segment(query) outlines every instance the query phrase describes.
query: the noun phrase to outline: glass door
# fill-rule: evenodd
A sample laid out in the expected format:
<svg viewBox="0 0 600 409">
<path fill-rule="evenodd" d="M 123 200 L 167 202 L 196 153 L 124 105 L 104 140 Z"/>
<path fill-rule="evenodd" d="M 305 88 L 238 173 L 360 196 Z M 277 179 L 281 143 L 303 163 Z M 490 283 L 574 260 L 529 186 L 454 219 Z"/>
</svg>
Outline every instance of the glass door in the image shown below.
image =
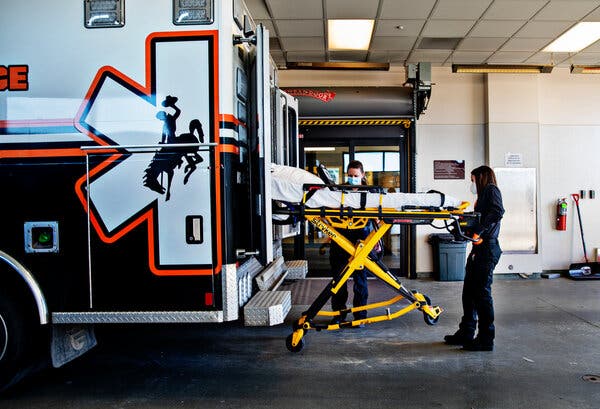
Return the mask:
<svg viewBox="0 0 600 409">
<path fill-rule="evenodd" d="M 399 192 L 406 191 L 407 179 L 402 173 L 402 154 L 404 147 L 404 138 L 391 138 L 387 139 L 362 141 L 352 139 L 343 141 L 337 140 L 304 141 L 303 159 L 305 169 L 317 175 L 317 167 L 321 164 L 325 165 L 329 171 L 332 180 L 339 184 L 344 184 L 347 180 L 346 169 L 350 160 L 358 160 L 362 162 L 366 174 L 367 184 L 380 186 L 389 192 Z M 294 241 L 289 239 L 283 243 L 287 258 L 293 257 L 308 260 L 309 276 L 330 276 L 329 253 L 329 239 L 306 222 L 303 233 Z M 399 226 L 393 226 L 384 237 L 384 255 L 383 262 L 394 272 L 398 274 L 401 268 L 400 264 L 403 244 L 402 235 L 404 234 Z"/>
<path fill-rule="evenodd" d="M 354 146 L 353 153 L 354 151 L 353 159 L 361 162 L 364 168 L 368 184 L 383 187 L 386 191 L 391 193 L 404 191 L 402 187 L 402 181 L 400 169 L 400 145 L 391 146 L 382 145 L 376 146 L 370 145 L 360 146 Z M 399 225 L 395 225 L 383 236 L 383 244 L 384 250 L 383 259 L 383 263 L 395 272 L 400 269 L 401 251 L 401 229 Z M 345 160 L 345 167 L 351 158 L 348 154 Z"/>
<path fill-rule="evenodd" d="M 317 146 L 305 146 L 304 151 L 305 169 L 314 174 L 318 174 L 317 169 L 318 165 L 323 165 L 328 169 L 331 179 L 337 184 L 343 184 L 346 180 L 345 174 L 344 159 L 350 151 L 348 145 L 335 146 L 333 142 L 326 145 Z M 304 259 L 308 260 L 309 276 L 330 276 L 329 251 L 329 247 L 330 239 L 310 223 L 305 223 L 304 235 L 299 238 L 303 240 L 297 244 L 296 248 L 304 252 Z"/>
<path fill-rule="evenodd" d="M 354 146 L 354 156 L 351 159 L 349 154 L 344 156 L 344 166 L 347 166 L 349 160 L 357 160 L 362 163 L 366 174 L 368 184 L 383 187 L 392 192 L 401 191 L 399 146 Z"/>
</svg>

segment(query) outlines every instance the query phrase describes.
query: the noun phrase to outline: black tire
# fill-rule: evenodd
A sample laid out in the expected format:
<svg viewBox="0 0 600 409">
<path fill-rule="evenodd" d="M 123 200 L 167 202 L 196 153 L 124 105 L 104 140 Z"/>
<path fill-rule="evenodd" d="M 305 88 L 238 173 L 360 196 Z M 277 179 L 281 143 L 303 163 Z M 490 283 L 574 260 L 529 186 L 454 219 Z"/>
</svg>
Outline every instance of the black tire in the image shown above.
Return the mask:
<svg viewBox="0 0 600 409">
<path fill-rule="evenodd" d="M 424 315 L 424 319 L 425 323 L 432 326 L 437 324 L 439 317 L 433 318 L 428 315 L 425 312 Z"/>
<path fill-rule="evenodd" d="M 437 324 L 438 320 L 439 320 L 439 316 L 435 318 L 433 318 L 427 314 L 428 313 L 423 312 L 423 316 L 425 323 L 432 326 L 436 324 Z M 424 295 L 427 305 L 431 305 L 431 301 L 429 297 L 426 295 Z"/>
<path fill-rule="evenodd" d="M 23 310 L 6 292 L 0 290 L 0 393 L 17 382 L 25 375 L 29 362 L 33 335 L 32 328 L 32 324 Z"/>
<path fill-rule="evenodd" d="M 294 353 L 299 352 L 303 349 L 304 345 L 304 339 L 302 338 L 299 343 L 295 346 L 292 345 L 292 342 L 293 334 L 290 334 L 286 339 L 286 346 L 289 351 Z"/>
</svg>

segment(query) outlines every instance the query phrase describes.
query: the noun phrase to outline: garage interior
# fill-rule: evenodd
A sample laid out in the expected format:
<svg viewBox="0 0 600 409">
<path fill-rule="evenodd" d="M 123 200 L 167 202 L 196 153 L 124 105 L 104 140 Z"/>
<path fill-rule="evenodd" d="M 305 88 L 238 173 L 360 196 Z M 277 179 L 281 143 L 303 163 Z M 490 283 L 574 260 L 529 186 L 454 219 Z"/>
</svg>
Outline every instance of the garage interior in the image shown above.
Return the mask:
<svg viewBox="0 0 600 409">
<path fill-rule="evenodd" d="M 277 66 L 279 86 L 284 89 L 314 89 L 403 87 L 409 64 L 431 63 L 431 97 L 426 110 L 415 123 L 415 181 L 397 179 L 397 188 L 417 192 L 434 190 L 472 202 L 476 199 L 469 191 L 469 170 L 484 164 L 496 169 L 507 211 L 500 240 L 504 252 L 495 270 L 493 289 L 496 335 L 493 352 L 470 352 L 443 343 L 444 335 L 455 333 L 462 314 L 462 281 L 436 281 L 430 235 L 439 232 L 427 226 L 415 227 L 413 261 L 404 267 L 389 265 L 407 288 L 422 291 L 445 310 L 436 326 L 426 325 L 419 311 L 396 320 L 336 331 L 310 331 L 303 351 L 291 354 L 284 344 L 294 320 L 303 313 L 328 282 L 326 257 L 319 253 L 321 244 L 302 240 L 315 263 L 307 279 L 283 281 L 279 290 L 291 291 L 292 307 L 283 324 L 270 327 L 244 327 L 243 319 L 222 324 L 97 326 L 98 346 L 80 358 L 58 369 L 41 369 L 0 396 L 1 408 L 217 408 L 359 408 L 424 407 L 488 409 L 519 408 L 600 408 L 600 280 L 570 280 L 567 274 L 572 263 L 600 260 L 600 168 L 597 161 L 600 150 L 600 77 L 581 72 L 600 72 L 600 40 L 576 52 L 545 52 L 545 48 L 567 30 L 581 22 L 600 22 L 600 0 L 245 0 L 255 21 L 269 29 L 271 55 Z M 328 19 L 374 19 L 373 34 L 366 51 L 328 49 Z M 453 161 L 461 162 L 467 176 L 451 179 L 437 178 L 434 162 Z M 391 297 L 391 290 L 378 280 L 369 279 L 370 301 Z M 360 151 L 360 143 L 349 144 L 326 140 L 339 157 Z M 568 206 L 566 231 L 556 229 L 557 201 L 564 198 Z M 385 138 L 364 145 L 395 153 Z M 371 63 L 376 69 L 347 69 L 354 64 Z M 581 221 L 571 194 L 580 194 Z M 390 262 L 399 263 L 406 249 L 393 253 Z M 308 141 L 303 147 L 319 147 L 319 137 Z M 588 253 L 582 253 L 582 221 Z M 479 71 L 459 72 L 461 66 Z"/>
</svg>

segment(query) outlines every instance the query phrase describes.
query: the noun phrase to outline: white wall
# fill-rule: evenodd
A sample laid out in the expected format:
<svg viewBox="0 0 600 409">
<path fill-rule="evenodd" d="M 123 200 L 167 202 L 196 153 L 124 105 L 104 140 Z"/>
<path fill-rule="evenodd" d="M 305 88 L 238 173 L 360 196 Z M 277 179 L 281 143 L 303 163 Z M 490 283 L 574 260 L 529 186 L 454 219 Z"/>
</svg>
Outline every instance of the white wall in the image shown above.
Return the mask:
<svg viewBox="0 0 600 409">
<path fill-rule="evenodd" d="M 600 77 L 593 75 L 571 75 L 567 69 L 555 69 L 551 76 L 540 76 L 540 139 L 541 175 L 540 182 L 542 215 L 540 222 L 543 245 L 542 250 L 543 268 L 547 270 L 568 268 L 569 263 L 583 261 L 583 253 L 576 213 L 573 201 L 569 200 L 569 211 L 567 223 L 567 231 L 561 232 L 554 229 L 555 202 L 558 198 L 565 197 L 582 189 L 600 190 L 600 165 L 597 157 L 600 152 L 600 116 L 597 111 L 600 106 Z M 595 248 L 600 247 L 600 195 L 595 199 L 584 199 L 580 203 L 589 258 L 596 257 Z"/>
<path fill-rule="evenodd" d="M 540 218 L 541 234 L 544 240 L 542 249 L 543 267 L 547 270 L 568 268 L 568 263 L 583 261 L 583 252 L 575 207 L 570 197 L 570 193 L 575 193 L 582 189 L 586 190 L 593 189 L 598 191 L 600 187 L 600 173 L 598 157 L 600 150 L 600 126 L 580 125 L 541 125 L 542 142 L 540 154 L 542 158 L 541 199 L 542 217 Z M 595 199 L 582 199 L 580 205 L 588 254 L 589 258 L 596 257 L 594 249 L 600 247 L 600 195 Z M 554 229 L 555 207 L 557 198 L 566 197 L 569 203 L 569 213 L 567 217 L 567 231 L 558 231 Z"/>
<path fill-rule="evenodd" d="M 459 199 L 473 203 L 476 198 L 470 192 L 470 170 L 482 164 L 484 160 L 485 128 L 483 124 L 418 124 L 417 129 L 417 191 L 425 192 L 431 189 L 437 190 Z M 434 269 L 431 251 L 431 246 L 426 242 L 431 233 L 447 233 L 446 231 L 438 230 L 428 226 L 417 226 L 417 272 L 430 272 Z M 465 160 L 465 180 L 433 180 L 433 160 Z M 444 224 L 437 221 L 436 225 L 440 226 Z M 473 204 L 468 209 L 472 210 Z"/>
<path fill-rule="evenodd" d="M 600 165 L 597 159 L 600 148 L 600 76 L 586 75 L 571 75 L 568 69 L 555 69 L 552 74 L 528 75 L 497 75 L 454 74 L 447 68 L 433 68 L 432 80 L 434 84 L 429 108 L 419 121 L 417 127 L 417 190 L 435 189 L 471 202 L 473 197 L 468 193 L 469 181 L 442 181 L 433 179 L 433 160 L 454 159 L 466 161 L 466 173 L 478 165 L 502 166 L 505 152 L 522 153 L 525 167 L 535 167 L 538 172 L 538 209 L 539 255 L 530 257 L 504 255 L 497 272 L 508 272 L 508 263 L 517 263 L 514 272 L 537 272 L 544 270 L 565 269 L 572 263 L 583 259 L 576 214 L 571 199 L 566 233 L 554 230 L 555 205 L 557 198 L 568 197 L 581 189 L 596 189 L 597 199 L 586 199 L 580 202 L 589 257 L 595 256 L 593 249 L 600 246 Z M 382 86 L 401 85 L 404 81 L 404 71 L 397 68 L 389 72 L 366 73 L 342 72 L 280 71 L 281 86 Z M 431 271 L 430 246 L 425 242 L 431 228 L 418 227 L 417 272 Z"/>
<path fill-rule="evenodd" d="M 483 75 L 453 74 L 448 68 L 432 68 L 432 78 L 433 86 L 431 100 L 427 110 L 417 123 L 417 191 L 437 190 L 465 201 L 474 202 L 474 196 L 469 192 L 470 184 L 470 170 L 483 164 L 485 159 L 485 119 L 486 115 L 485 102 L 485 79 Z M 444 232 L 427 226 L 418 226 L 417 231 L 417 272 L 429 272 L 433 270 L 431 247 L 427 242 L 429 234 Z M 465 180 L 433 180 L 433 160 L 465 160 Z"/>
<path fill-rule="evenodd" d="M 486 92 L 484 75 L 478 74 L 453 74 L 449 68 L 440 68 L 432 67 L 432 96 L 427 110 L 419 119 L 419 124 L 428 125 L 432 124 L 441 125 L 451 124 L 466 125 L 484 124 L 486 120 L 485 98 Z"/>
</svg>

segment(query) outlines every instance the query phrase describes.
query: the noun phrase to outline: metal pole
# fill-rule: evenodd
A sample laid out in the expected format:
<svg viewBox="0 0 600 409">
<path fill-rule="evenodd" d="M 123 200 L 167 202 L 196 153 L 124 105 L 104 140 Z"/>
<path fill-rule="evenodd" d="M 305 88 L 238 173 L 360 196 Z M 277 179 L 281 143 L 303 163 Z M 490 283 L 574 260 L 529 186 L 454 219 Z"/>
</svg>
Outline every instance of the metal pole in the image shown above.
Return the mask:
<svg viewBox="0 0 600 409">
<path fill-rule="evenodd" d="M 577 194 L 572 194 L 572 197 L 575 202 L 576 207 L 577 211 L 580 230 L 581 237 L 583 248 L 584 254 L 584 258 L 586 263 L 589 263 L 584 236 L 584 234 L 581 216 L 579 204 L 579 195 Z"/>
</svg>

